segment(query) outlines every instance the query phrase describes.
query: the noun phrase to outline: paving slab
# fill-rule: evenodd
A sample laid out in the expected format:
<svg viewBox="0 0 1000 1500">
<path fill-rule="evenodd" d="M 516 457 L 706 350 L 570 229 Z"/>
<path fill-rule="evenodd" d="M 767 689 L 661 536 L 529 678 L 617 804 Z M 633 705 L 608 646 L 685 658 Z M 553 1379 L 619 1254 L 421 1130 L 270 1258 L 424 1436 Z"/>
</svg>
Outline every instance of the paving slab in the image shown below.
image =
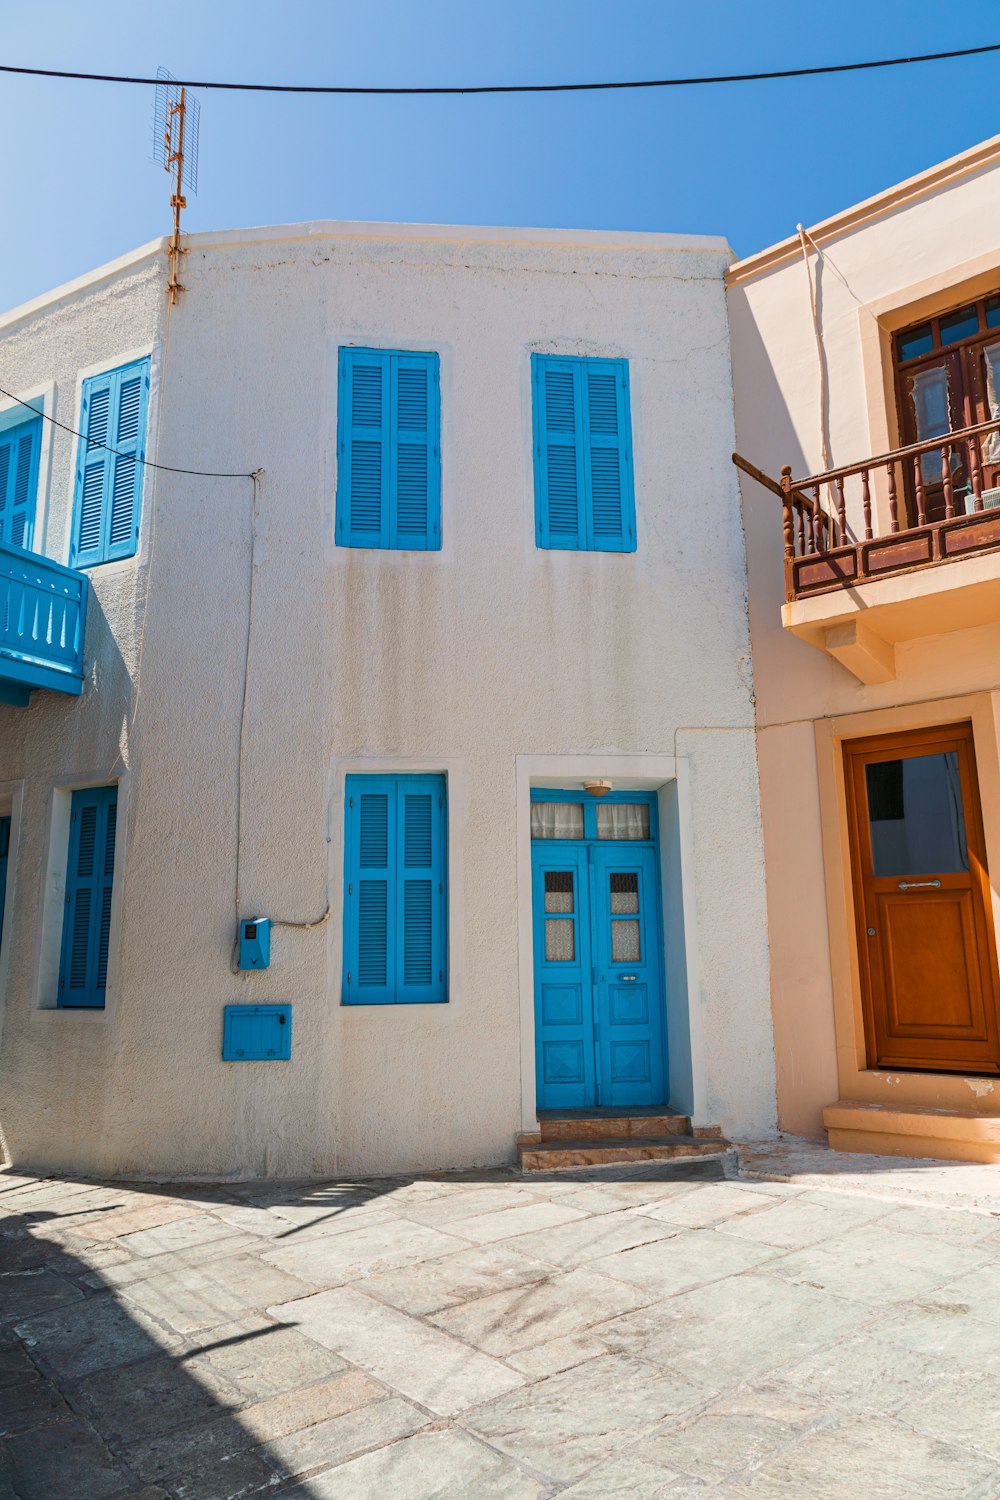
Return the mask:
<svg viewBox="0 0 1000 1500">
<path fill-rule="evenodd" d="M 540 1500 L 547 1488 L 465 1433 L 455 1430 L 420 1433 L 312 1478 L 308 1486 L 283 1493 L 285 1500 L 418 1500 L 521 1500 Z"/>
<path fill-rule="evenodd" d="M 466 1248 L 467 1240 L 420 1224 L 394 1218 L 371 1226 L 279 1245 L 270 1242 L 262 1255 L 266 1262 L 316 1287 L 330 1287 L 397 1266 L 413 1263 Z"/>
<path fill-rule="evenodd" d="M 121 1468 L 87 1423 L 79 1418 L 70 1417 L 15 1435 L 5 1442 L 0 1471 L 7 1479 L 17 1500 L 70 1500 L 99 1500 L 120 1495 L 130 1486 L 128 1473 Z"/>
<path fill-rule="evenodd" d="M 258 1314 L 236 1322 L 218 1325 L 205 1334 L 197 1336 L 183 1357 L 189 1371 L 196 1374 L 204 1367 L 225 1379 L 249 1400 L 258 1401 L 292 1392 L 342 1371 L 346 1365 L 339 1356 L 304 1337 L 295 1330 L 278 1325 Z"/>
<path fill-rule="evenodd" d="M 775 1257 L 777 1252 L 771 1247 L 752 1244 L 706 1231 L 681 1230 L 666 1241 L 643 1245 L 590 1262 L 590 1269 L 641 1287 L 650 1294 L 649 1299 L 671 1296 L 702 1283 L 746 1272 Z"/>
<path fill-rule="evenodd" d="M 343 1287 L 268 1310 L 274 1317 L 299 1328 L 303 1333 L 372 1373 L 376 1378 L 438 1414 L 449 1415 L 493 1395 L 521 1385 L 524 1378 L 506 1366 L 437 1329 L 381 1303 L 350 1287 Z"/>
<path fill-rule="evenodd" d="M 474 1408 L 465 1414 L 462 1425 L 484 1437 L 493 1446 L 527 1464 L 550 1480 L 566 1482 L 578 1477 L 617 1450 L 627 1446 L 670 1416 L 678 1415 L 704 1403 L 704 1393 L 680 1377 L 640 1360 L 608 1355 Z"/>
<path fill-rule="evenodd" d="M 714 1391 L 759 1378 L 780 1366 L 800 1360 L 813 1351 L 831 1344 L 873 1321 L 871 1308 L 827 1294 L 816 1288 L 772 1278 L 765 1274 L 748 1274 L 705 1285 L 591 1329 L 591 1333 L 615 1351 L 650 1360 Z"/>
<path fill-rule="evenodd" d="M 503 1242 L 454 1252 L 426 1261 L 366 1278 L 356 1283 L 359 1290 L 411 1314 L 428 1314 L 474 1298 L 548 1279 L 552 1271 L 551 1265 L 526 1253 L 521 1247 Z"/>
<path fill-rule="evenodd" d="M 430 1321 L 448 1333 L 492 1355 L 503 1357 L 530 1346 L 580 1331 L 643 1305 L 650 1300 L 647 1294 L 629 1284 L 584 1268 L 573 1270 L 563 1277 L 504 1291 L 476 1299 L 433 1315 Z"/>
<path fill-rule="evenodd" d="M 77 1378 L 119 1365 L 153 1357 L 179 1344 L 178 1335 L 145 1315 L 141 1309 L 128 1307 L 108 1291 L 69 1306 L 27 1319 L 15 1327 L 28 1350 L 37 1350 L 45 1365 L 62 1377 Z"/>
</svg>

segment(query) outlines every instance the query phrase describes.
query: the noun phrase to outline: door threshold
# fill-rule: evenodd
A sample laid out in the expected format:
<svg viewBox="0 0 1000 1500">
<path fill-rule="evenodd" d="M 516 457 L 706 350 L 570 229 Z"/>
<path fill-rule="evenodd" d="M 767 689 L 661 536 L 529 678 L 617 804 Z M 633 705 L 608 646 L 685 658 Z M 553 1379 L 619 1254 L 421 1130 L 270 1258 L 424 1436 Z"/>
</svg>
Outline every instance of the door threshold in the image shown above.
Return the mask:
<svg viewBox="0 0 1000 1500">
<path fill-rule="evenodd" d="M 632 1106 L 625 1105 L 582 1108 L 550 1109 L 537 1109 L 536 1114 L 539 1119 L 548 1118 L 569 1120 L 632 1117 L 663 1117 L 672 1115 L 682 1117 L 682 1112 L 666 1104 L 660 1105 Z"/>
</svg>

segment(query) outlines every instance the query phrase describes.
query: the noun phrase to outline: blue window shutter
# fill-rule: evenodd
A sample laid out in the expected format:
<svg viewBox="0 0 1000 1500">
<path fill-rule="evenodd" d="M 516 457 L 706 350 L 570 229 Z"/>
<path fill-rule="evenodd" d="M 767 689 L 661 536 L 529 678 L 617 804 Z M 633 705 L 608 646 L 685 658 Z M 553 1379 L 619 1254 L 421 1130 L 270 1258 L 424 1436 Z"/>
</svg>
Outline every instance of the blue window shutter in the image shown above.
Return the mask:
<svg viewBox="0 0 1000 1500">
<path fill-rule="evenodd" d="M 447 918 L 445 781 L 443 777 L 358 775 L 347 778 L 347 813 L 345 827 L 345 911 L 343 1000 L 345 1004 L 428 1003 L 446 1001 L 446 932 Z"/>
<path fill-rule="evenodd" d="M 344 347 L 339 351 L 338 430 L 337 543 L 347 546 L 428 550 L 440 548 L 440 431 L 439 363 L 437 355 Z"/>
<path fill-rule="evenodd" d="M 583 404 L 585 433 L 588 547 L 592 550 L 632 551 L 635 546 L 634 499 L 631 452 L 627 361 L 587 359 L 579 362 L 584 398 Z"/>
<path fill-rule="evenodd" d="M 82 789 L 72 794 L 65 911 L 58 1002 L 63 1007 L 104 1007 L 105 1001 L 117 824 L 117 786 Z"/>
<path fill-rule="evenodd" d="M 554 549 L 631 551 L 636 547 L 627 361 L 590 358 L 564 359 L 556 356 L 532 355 L 532 368 L 537 546 Z"/>
<path fill-rule="evenodd" d="M 580 395 L 581 384 L 576 361 L 532 355 L 536 501 L 536 539 L 540 547 L 562 549 L 580 549 L 586 547 L 583 468 L 583 424 Z"/>
<path fill-rule="evenodd" d="M 400 893 L 397 909 L 397 958 L 396 999 L 402 1001 L 430 1002 L 444 999 L 444 956 L 442 948 L 445 923 L 444 855 L 444 779 L 436 778 L 400 778 L 398 790 L 398 843 L 401 853 L 398 881 Z"/>
<path fill-rule="evenodd" d="M 84 381 L 81 420 L 82 433 L 77 466 L 72 565 L 87 566 L 134 555 L 137 549 L 143 485 L 149 386 L 149 360 L 143 360 L 122 368 L 91 377 Z"/>
<path fill-rule="evenodd" d="M 439 376 L 437 354 L 399 354 L 391 355 L 392 406 L 391 411 L 391 501 L 390 546 L 401 549 L 432 550 L 440 547 Z"/>
<path fill-rule="evenodd" d="M 389 547 L 389 467 L 390 381 L 389 356 L 386 352 L 341 348 L 339 361 L 337 541 L 344 546 Z"/>
<path fill-rule="evenodd" d="M 0 432 L 0 541 L 27 550 L 32 548 L 41 438 L 41 418 L 37 417 Z"/>
</svg>

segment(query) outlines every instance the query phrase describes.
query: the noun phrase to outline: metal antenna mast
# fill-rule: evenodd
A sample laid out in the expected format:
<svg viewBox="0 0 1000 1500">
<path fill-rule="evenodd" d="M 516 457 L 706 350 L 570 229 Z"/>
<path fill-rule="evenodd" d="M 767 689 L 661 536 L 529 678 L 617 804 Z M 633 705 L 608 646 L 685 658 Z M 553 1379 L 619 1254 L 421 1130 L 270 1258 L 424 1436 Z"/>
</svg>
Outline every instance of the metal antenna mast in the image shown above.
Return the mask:
<svg viewBox="0 0 1000 1500">
<path fill-rule="evenodd" d="M 196 97 L 188 97 L 186 88 L 180 85 L 162 65 L 158 70 L 153 125 L 153 159 L 161 163 L 172 179 L 171 207 L 173 211 L 173 228 L 168 248 L 169 272 L 167 291 L 171 304 L 176 303 L 177 294 L 185 289 L 178 279 L 179 257 L 184 251 L 180 241 L 181 212 L 188 204 L 183 188 L 197 193 L 198 152 L 200 117 L 200 105 Z"/>
</svg>

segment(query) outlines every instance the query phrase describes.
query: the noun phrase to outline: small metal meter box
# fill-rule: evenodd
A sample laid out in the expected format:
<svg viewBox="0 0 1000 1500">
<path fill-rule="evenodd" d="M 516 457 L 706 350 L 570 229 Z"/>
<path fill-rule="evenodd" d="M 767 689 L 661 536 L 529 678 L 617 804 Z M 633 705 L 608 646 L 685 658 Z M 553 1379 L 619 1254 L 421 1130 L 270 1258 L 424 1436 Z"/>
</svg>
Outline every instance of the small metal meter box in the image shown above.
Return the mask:
<svg viewBox="0 0 1000 1500">
<path fill-rule="evenodd" d="M 267 918 L 254 918 L 241 921 L 240 928 L 239 955 L 239 970 L 264 969 L 269 968 L 271 920 Z"/>
<path fill-rule="evenodd" d="M 291 1060 L 291 1006 L 287 1004 L 258 1006 L 234 1005 L 225 1006 L 222 1059 L 228 1061 L 271 1060 Z"/>
</svg>

